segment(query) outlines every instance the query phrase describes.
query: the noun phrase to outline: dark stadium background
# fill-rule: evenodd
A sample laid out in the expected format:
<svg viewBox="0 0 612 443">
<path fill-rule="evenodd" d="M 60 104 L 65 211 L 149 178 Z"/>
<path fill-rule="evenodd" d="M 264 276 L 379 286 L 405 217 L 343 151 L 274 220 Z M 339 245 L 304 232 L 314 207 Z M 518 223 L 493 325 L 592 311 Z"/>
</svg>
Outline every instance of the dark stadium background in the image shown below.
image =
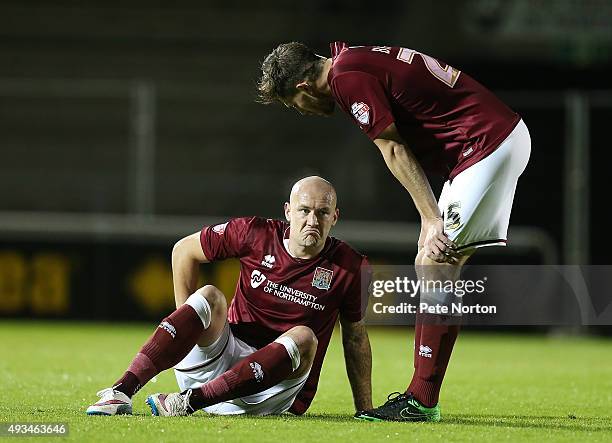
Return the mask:
<svg viewBox="0 0 612 443">
<path fill-rule="evenodd" d="M 476 255 L 472 263 L 545 264 L 609 264 L 608 236 L 610 172 L 609 123 L 612 116 L 612 92 L 609 83 L 612 54 L 612 5 L 604 2 L 531 1 L 478 0 L 423 2 L 389 1 L 382 4 L 360 0 L 312 1 L 291 6 L 285 1 L 54 2 L 4 0 L 0 5 L 0 304 L 2 317 L 57 317 L 113 320 L 157 319 L 173 307 L 168 258 L 174 241 L 206 224 L 245 214 L 279 218 L 292 181 L 315 172 L 331 180 L 337 187 L 342 218 L 336 234 L 370 255 L 375 263 L 411 263 L 415 254 L 418 216 L 409 197 L 390 174 L 373 144 L 340 112 L 330 119 L 306 118 L 276 106 L 264 107 L 254 102 L 260 62 L 279 42 L 303 41 L 324 55 L 334 39 L 356 44 L 400 45 L 421 50 L 463 70 L 503 97 L 525 120 L 532 135 L 532 157 L 515 196 L 509 249 L 489 249 Z M 236 263 L 204 267 L 205 278 L 232 293 Z"/>
</svg>

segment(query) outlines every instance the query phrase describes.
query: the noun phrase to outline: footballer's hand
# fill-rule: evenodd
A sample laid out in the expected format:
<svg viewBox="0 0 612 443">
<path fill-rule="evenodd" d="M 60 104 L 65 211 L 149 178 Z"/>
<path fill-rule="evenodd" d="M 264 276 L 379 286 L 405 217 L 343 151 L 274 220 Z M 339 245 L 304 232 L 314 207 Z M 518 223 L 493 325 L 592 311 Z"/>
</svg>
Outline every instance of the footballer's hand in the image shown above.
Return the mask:
<svg viewBox="0 0 612 443">
<path fill-rule="evenodd" d="M 442 217 L 433 219 L 422 221 L 421 233 L 419 241 L 419 247 L 422 244 L 425 249 L 425 255 L 430 259 L 439 263 L 445 263 L 456 264 L 461 256 L 455 250 L 456 246 L 454 242 L 449 239 L 444 232 L 444 223 Z"/>
</svg>

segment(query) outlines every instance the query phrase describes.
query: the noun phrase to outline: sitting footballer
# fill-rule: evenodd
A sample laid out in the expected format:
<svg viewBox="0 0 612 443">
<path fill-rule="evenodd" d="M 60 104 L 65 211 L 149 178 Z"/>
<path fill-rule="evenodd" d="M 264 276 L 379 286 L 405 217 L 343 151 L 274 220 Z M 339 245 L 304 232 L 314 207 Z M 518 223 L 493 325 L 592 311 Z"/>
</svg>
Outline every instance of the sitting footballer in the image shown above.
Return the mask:
<svg viewBox="0 0 612 443">
<path fill-rule="evenodd" d="M 301 416 L 308 409 L 315 394 L 323 361 L 336 321 L 340 317 L 346 368 L 357 411 L 371 409 L 371 349 L 363 318 L 368 297 L 362 297 L 370 281 L 368 260 L 345 243 L 327 235 L 338 220 L 336 191 L 328 181 L 316 176 L 299 180 L 292 188 L 289 202 L 283 206 L 287 222 L 256 217 L 233 219 L 226 223 L 208 227 L 177 242 L 172 253 L 172 266 L 177 309 L 163 320 L 134 358 L 123 375 L 110 387 L 99 392 L 100 400 L 87 408 L 87 415 L 132 414 L 132 397 L 152 378 L 166 369 L 174 368 L 181 393 L 154 394 L 145 399 L 154 416 L 185 416 L 201 409 L 211 414 L 243 414 L 266 415 L 290 412 Z M 197 289 L 199 264 L 233 257 L 240 259 L 240 272 L 234 297 L 228 309 L 225 294 L 210 284 Z"/>
</svg>

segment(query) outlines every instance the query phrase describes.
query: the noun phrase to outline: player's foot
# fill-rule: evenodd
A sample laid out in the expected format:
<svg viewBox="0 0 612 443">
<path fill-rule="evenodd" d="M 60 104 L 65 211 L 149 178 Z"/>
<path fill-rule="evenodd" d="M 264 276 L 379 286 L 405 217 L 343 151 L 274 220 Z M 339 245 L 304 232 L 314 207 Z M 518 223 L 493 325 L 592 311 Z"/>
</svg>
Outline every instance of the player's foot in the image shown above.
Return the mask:
<svg viewBox="0 0 612 443">
<path fill-rule="evenodd" d="M 429 408 L 424 406 L 410 394 L 403 394 L 396 392 L 388 395 L 388 400 L 384 405 L 370 410 L 357 412 L 354 418 L 369 421 L 422 421 L 439 422 L 441 417 L 439 405 Z"/>
<path fill-rule="evenodd" d="M 191 395 L 192 390 L 190 389 L 183 393 L 174 393 L 168 394 L 158 393 L 150 395 L 146 400 L 147 405 L 151 408 L 152 415 L 159 416 L 184 416 L 192 414 L 194 411 L 189 405 L 189 398 Z"/>
<path fill-rule="evenodd" d="M 101 398 L 98 402 L 88 407 L 86 411 L 87 415 L 120 415 L 125 414 L 132 415 L 132 401 L 128 396 L 121 392 L 114 389 L 114 388 L 107 388 L 100 391 L 96 394 Z"/>
</svg>

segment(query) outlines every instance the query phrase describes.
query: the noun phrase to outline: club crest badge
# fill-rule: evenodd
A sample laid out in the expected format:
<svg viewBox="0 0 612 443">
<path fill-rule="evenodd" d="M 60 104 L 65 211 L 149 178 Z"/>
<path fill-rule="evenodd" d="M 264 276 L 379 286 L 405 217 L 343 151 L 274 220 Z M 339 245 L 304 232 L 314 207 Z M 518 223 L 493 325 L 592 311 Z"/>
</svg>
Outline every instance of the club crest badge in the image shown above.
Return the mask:
<svg viewBox="0 0 612 443">
<path fill-rule="evenodd" d="M 322 290 L 329 290 L 332 281 L 333 271 L 323 268 L 317 267 L 314 274 L 312 282 L 312 286 Z"/>
<path fill-rule="evenodd" d="M 351 111 L 353 115 L 361 125 L 368 125 L 370 120 L 370 107 L 366 104 L 362 102 L 354 102 L 351 107 Z"/>
<path fill-rule="evenodd" d="M 461 202 L 453 202 L 448 205 L 446 214 L 445 223 L 445 229 L 449 231 L 458 229 L 461 225 L 461 219 L 459 211 L 461 207 Z"/>
</svg>

